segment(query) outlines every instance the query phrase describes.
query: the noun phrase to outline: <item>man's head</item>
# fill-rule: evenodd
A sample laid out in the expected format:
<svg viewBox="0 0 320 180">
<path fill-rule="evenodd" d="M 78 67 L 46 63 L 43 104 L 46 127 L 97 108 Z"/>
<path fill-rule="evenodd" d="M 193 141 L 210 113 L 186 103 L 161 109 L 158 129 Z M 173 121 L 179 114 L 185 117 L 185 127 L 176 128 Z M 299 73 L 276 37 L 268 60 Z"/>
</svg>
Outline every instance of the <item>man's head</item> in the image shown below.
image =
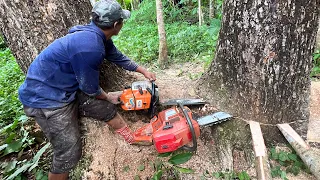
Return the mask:
<svg viewBox="0 0 320 180">
<path fill-rule="evenodd" d="M 100 0 L 94 4 L 94 6 L 92 10 L 92 21 L 100 28 L 104 30 L 114 28 L 116 27 L 114 26 L 121 25 L 122 28 L 122 23 L 123 19 L 128 19 L 130 16 L 130 11 L 126 10 L 123 10 L 120 5 L 116 0 Z"/>
</svg>

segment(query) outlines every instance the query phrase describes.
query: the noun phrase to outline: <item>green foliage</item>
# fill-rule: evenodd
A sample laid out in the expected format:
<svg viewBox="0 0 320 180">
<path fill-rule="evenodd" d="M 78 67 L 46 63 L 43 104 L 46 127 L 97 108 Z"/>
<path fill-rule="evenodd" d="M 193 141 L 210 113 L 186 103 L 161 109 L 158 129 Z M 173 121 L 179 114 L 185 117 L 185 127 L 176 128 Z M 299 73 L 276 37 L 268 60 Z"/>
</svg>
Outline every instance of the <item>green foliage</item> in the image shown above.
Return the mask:
<svg viewBox="0 0 320 180">
<path fill-rule="evenodd" d="M 165 23 L 169 23 L 167 24 L 178 22 L 185 22 L 190 25 L 198 25 L 198 1 L 196 0 L 180 0 L 178 4 L 173 4 L 172 1 L 163 1 L 163 5 L 164 17 Z M 213 0 L 214 9 L 215 13 L 212 18 L 216 18 L 221 19 L 222 15 L 222 0 Z M 204 23 L 206 24 L 210 24 L 211 19 L 209 19 L 209 1 L 201 1 L 202 5 L 201 8 L 204 15 Z"/>
<path fill-rule="evenodd" d="M 274 148 L 271 148 L 270 151 L 270 158 L 280 164 L 281 165 L 279 165 L 272 167 L 271 172 L 272 177 L 280 177 L 285 180 L 287 179 L 286 175 L 287 173 L 291 173 L 295 175 L 298 175 L 301 170 L 306 170 L 307 168 L 302 161 L 297 155 L 294 151 L 295 150 L 291 149 L 291 152 L 282 151 L 278 151 Z"/>
<path fill-rule="evenodd" d="M 134 180 L 140 180 L 141 178 L 137 175 L 135 175 Z"/>
<path fill-rule="evenodd" d="M 22 114 L 22 107 L 20 102 L 18 98 L 17 90 L 24 78 L 24 75 L 15 61 L 15 59 L 8 48 L 3 51 L 0 51 L 0 107 L 0 125 L 2 126 L 7 124 L 7 122 L 13 122 L 15 118 L 16 119 L 19 118 Z"/>
<path fill-rule="evenodd" d="M 0 33 L 0 50 L 2 50 L 6 48 L 7 46 L 5 42 L 3 37 L 2 37 Z"/>
<path fill-rule="evenodd" d="M 24 116 L 22 110 L 22 106 L 18 98 L 17 90 L 19 86 L 22 82 L 24 78 L 24 76 L 9 49 L 4 49 L 6 50 L 0 51 L 0 62 L 1 66 L 0 83 L 0 123 L 1 127 L 0 134 L 0 145 L 1 143 L 0 153 L 1 157 L 5 156 L 12 153 L 17 153 L 23 151 L 23 149 L 33 144 L 33 138 L 30 137 L 28 131 L 22 126 L 27 120 L 26 116 Z"/>
<path fill-rule="evenodd" d="M 139 171 L 143 171 L 145 168 L 145 166 L 143 165 L 139 165 L 138 169 Z"/>
<path fill-rule="evenodd" d="M 4 49 L 6 50 L 0 51 L 0 62 L 1 66 L 0 83 L 0 123 L 1 127 L 0 134 L 0 142 L 1 146 L 0 150 L 0 154 L 2 157 L 12 153 L 16 153 L 21 151 L 25 148 L 33 143 L 33 138 L 29 137 L 29 134 L 23 125 L 27 120 L 26 116 L 24 116 L 22 110 L 22 106 L 18 98 L 17 90 L 19 86 L 22 82 L 24 78 L 24 76 L 9 49 Z"/>
<path fill-rule="evenodd" d="M 215 14 L 215 18 L 221 19 L 222 17 L 222 10 L 223 0 L 215 0 L 215 9 L 216 13 Z"/>
<path fill-rule="evenodd" d="M 168 161 L 170 163 L 174 165 L 177 165 L 182 164 L 190 160 L 193 154 L 189 152 L 186 153 L 176 154 L 171 157 Z"/>
<path fill-rule="evenodd" d="M 125 166 L 123 169 L 124 172 L 128 172 L 130 169 L 130 167 L 129 166 Z"/>
<path fill-rule="evenodd" d="M 92 161 L 92 156 L 87 153 L 85 153 L 80 160 L 75 168 L 71 170 L 69 177 L 69 180 L 77 180 L 82 179 L 82 177 L 84 173 L 89 167 Z M 129 169 L 129 166 L 128 167 Z"/>
<path fill-rule="evenodd" d="M 220 19 L 213 19 L 208 22 L 208 27 L 207 25 L 199 27 L 198 25 L 191 24 L 186 21 L 181 21 L 173 20 L 166 23 L 166 35 L 168 50 L 168 56 L 171 61 L 176 62 L 182 62 L 198 60 L 203 61 L 207 64 L 211 63 L 218 38 L 218 34 L 220 29 Z M 147 0 L 140 3 L 140 10 L 132 12 L 132 16 L 125 24 L 119 35 L 113 38 L 114 42 L 119 49 L 120 50 L 134 60 L 140 63 L 149 63 L 156 62 L 158 58 L 158 49 L 159 45 L 158 32 L 156 20 L 155 1 Z M 176 6 L 172 10 L 178 11 Z M 171 18 L 174 14 L 169 13 Z M 167 8 L 166 11 L 171 11 Z"/>
<path fill-rule="evenodd" d="M 152 178 L 152 180 L 160 180 L 164 175 L 169 176 L 174 176 L 170 179 L 179 179 L 179 173 L 183 173 L 185 174 L 192 173 L 195 171 L 191 169 L 178 166 L 190 160 L 193 154 L 189 152 L 176 152 L 172 153 L 168 153 L 160 154 L 157 156 L 162 158 L 171 157 L 166 161 L 159 159 L 158 158 L 156 162 L 152 162 L 151 164 L 155 172 Z M 166 178 L 169 179 L 171 178 Z"/>
<path fill-rule="evenodd" d="M 156 24 L 156 5 L 155 1 L 149 0 L 143 0 L 139 6 L 139 10 L 138 11 L 134 11 L 131 13 L 131 17 L 129 18 L 128 23 L 132 24 L 134 26 L 144 25 L 151 24 Z M 135 31 L 135 28 L 134 29 Z"/>
<path fill-rule="evenodd" d="M 3 179 L 8 180 L 9 180 L 13 179 L 17 177 L 22 173 L 26 171 L 31 171 L 38 166 L 38 163 L 41 156 L 46 150 L 50 145 L 48 142 L 46 145 L 41 148 L 33 158 L 33 159 L 28 161 L 26 160 L 20 161 L 22 162 L 12 161 L 7 164 L 10 168 L 6 168 L 4 172 L 5 178 Z M 43 179 L 40 173 L 41 172 L 37 172 L 37 176 L 41 176 L 41 179 Z"/>
<path fill-rule="evenodd" d="M 249 180 L 251 179 L 247 172 L 245 171 L 238 172 L 230 171 L 226 171 L 214 172 L 211 174 L 207 171 L 203 174 L 203 178 L 205 179 L 207 178 L 211 178 L 213 177 L 217 179 L 224 179 L 229 180 L 234 179 L 245 180 Z"/>
<path fill-rule="evenodd" d="M 114 41 L 117 46 L 123 53 L 127 55 L 131 58 L 138 62 L 151 63 L 153 60 L 153 62 L 157 59 L 158 55 L 157 53 L 159 40 L 158 42 L 158 40 L 157 27 L 153 25 L 147 24 L 146 24 L 142 26 L 136 26 L 133 31 L 131 26 L 127 25 L 129 22 L 124 25 L 124 27 L 118 36 L 114 38 Z"/>
<path fill-rule="evenodd" d="M 311 76 L 312 77 L 316 77 L 320 78 L 320 49 L 317 49 L 313 54 L 313 67 L 311 73 L 310 77 Z"/>
<path fill-rule="evenodd" d="M 24 79 L 24 75 L 20 69 L 9 49 L 8 48 L 0 49 L 0 119 L 0 154 L 1 158 L 10 157 L 11 161 L 6 161 L 1 164 L 1 172 L 6 179 L 21 179 L 25 178 L 23 172 L 33 173 L 37 179 L 46 179 L 47 175 L 42 171 L 37 168 L 40 157 L 48 147 L 48 145 L 44 146 L 31 160 L 25 159 L 22 161 L 17 161 L 25 152 L 26 148 L 28 151 L 34 143 L 34 138 L 30 136 L 27 117 L 23 114 L 22 106 L 18 98 L 18 89 Z M 0 44 L 4 41 L 0 38 Z"/>
<path fill-rule="evenodd" d="M 220 27 L 213 28 L 213 26 L 208 27 L 206 26 L 199 27 L 197 26 L 191 26 L 185 23 L 175 23 L 166 26 L 167 41 L 168 51 L 168 57 L 173 61 L 184 61 L 182 62 L 197 60 L 195 59 L 211 62 L 215 47 L 218 37 L 218 30 Z M 113 39 L 118 48 L 125 54 L 131 58 L 138 62 L 147 63 L 155 62 L 158 57 L 158 46 L 159 42 L 158 35 L 157 26 L 154 24 L 136 25 L 133 29 L 131 24 L 128 22 L 124 27 L 118 36 Z M 213 22 L 217 23 L 218 20 Z"/>
</svg>

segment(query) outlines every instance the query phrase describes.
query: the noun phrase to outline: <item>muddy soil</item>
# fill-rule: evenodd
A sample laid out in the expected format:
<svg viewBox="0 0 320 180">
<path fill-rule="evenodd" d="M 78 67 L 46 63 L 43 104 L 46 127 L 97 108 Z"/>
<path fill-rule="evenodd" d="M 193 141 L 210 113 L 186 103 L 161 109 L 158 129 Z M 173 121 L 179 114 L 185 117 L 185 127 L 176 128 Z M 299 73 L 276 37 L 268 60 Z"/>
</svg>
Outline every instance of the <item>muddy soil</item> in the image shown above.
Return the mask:
<svg viewBox="0 0 320 180">
<path fill-rule="evenodd" d="M 82 179 L 94 180 L 103 179 L 117 180 L 138 179 L 145 180 L 151 178 L 155 172 L 154 168 L 154 164 L 160 161 L 166 162 L 167 158 L 158 157 L 158 154 L 153 146 L 139 146 L 129 145 L 120 137 L 116 134 L 107 126 L 101 123 L 93 121 L 92 119 L 83 118 L 82 121 L 86 130 L 84 135 L 85 139 L 84 152 L 84 157 L 90 157 L 92 161 L 90 166 L 86 168 Z M 176 64 L 163 71 L 156 71 L 157 75 L 157 79 L 156 84 L 158 85 L 160 94 L 160 100 L 176 98 L 194 98 L 198 96 L 193 89 L 195 85 L 195 80 L 200 76 L 204 69 L 202 64 L 190 63 L 184 64 Z M 205 174 L 220 171 L 217 160 L 214 153 L 214 140 L 207 139 L 203 138 L 206 134 L 210 134 L 210 128 L 203 128 L 201 137 L 198 140 L 198 148 L 196 154 L 192 156 L 191 160 L 180 166 L 193 169 L 195 173 L 189 174 L 181 174 L 180 179 L 196 180 L 205 179 L 215 179 Z M 150 118 L 142 112 L 125 112 L 121 111 L 121 113 L 126 119 L 130 127 L 134 130 L 146 124 Z M 255 180 L 255 170 L 253 164 L 246 164 L 244 155 L 240 152 L 235 154 L 235 167 L 234 171 L 246 171 Z M 216 110 L 213 105 L 207 105 L 192 108 L 199 114 L 205 114 L 209 111 L 211 112 Z M 301 173 L 297 176 L 288 175 L 289 180 L 303 180 L 305 179 L 312 180 L 316 179 L 311 174 Z M 135 73 L 138 80 L 145 80 L 143 77 Z M 314 106 L 314 112 L 319 106 L 319 100 L 318 104 Z M 170 172 L 169 176 L 163 179 L 170 179 Z M 318 99 L 320 96 L 318 90 Z"/>
</svg>

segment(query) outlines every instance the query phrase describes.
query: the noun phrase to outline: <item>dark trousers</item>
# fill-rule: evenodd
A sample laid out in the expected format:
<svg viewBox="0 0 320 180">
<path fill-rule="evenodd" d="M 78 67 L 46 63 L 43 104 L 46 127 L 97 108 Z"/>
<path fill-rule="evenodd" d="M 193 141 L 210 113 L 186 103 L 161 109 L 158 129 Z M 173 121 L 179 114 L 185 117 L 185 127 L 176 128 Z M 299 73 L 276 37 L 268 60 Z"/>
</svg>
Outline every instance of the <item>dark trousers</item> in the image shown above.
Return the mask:
<svg viewBox="0 0 320 180">
<path fill-rule="evenodd" d="M 107 101 L 103 100 L 99 100 L 88 96 L 81 92 L 77 92 L 77 99 L 71 103 L 63 107 L 59 108 L 35 108 L 24 106 L 24 110 L 27 116 L 35 118 L 36 122 L 38 123 L 45 135 L 49 140 L 53 147 L 54 154 L 50 172 L 58 174 L 69 172 L 72 168 L 76 166 L 81 157 L 82 151 L 82 144 L 80 135 L 79 120 L 78 122 L 79 116 L 91 117 L 97 120 L 104 121 L 106 122 L 114 118 L 116 114 L 116 110 L 115 105 Z"/>
</svg>

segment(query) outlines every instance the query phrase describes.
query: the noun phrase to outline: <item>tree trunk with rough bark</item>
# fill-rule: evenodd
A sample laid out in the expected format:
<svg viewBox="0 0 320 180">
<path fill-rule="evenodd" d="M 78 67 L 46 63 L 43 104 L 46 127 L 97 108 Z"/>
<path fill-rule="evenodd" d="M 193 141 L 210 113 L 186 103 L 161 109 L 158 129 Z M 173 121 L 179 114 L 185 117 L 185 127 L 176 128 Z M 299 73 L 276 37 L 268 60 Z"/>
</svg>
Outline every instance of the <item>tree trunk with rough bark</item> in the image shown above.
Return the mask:
<svg viewBox="0 0 320 180">
<path fill-rule="evenodd" d="M 5 40 L 15 57 L 17 62 L 25 74 L 29 66 L 35 57 L 48 45 L 54 40 L 67 34 L 69 28 L 75 25 L 89 23 L 92 6 L 91 6 L 90 1 L 84 0 L 65 1 L 63 0 L 27 1 L 18 1 L 0 0 L 0 29 L 4 36 Z M 124 70 L 115 67 L 106 61 L 102 67 L 102 72 L 106 73 L 101 75 L 102 82 L 102 87 L 111 87 L 116 86 L 122 82 Z"/>
<path fill-rule="evenodd" d="M 319 25 L 318 30 L 316 42 L 316 48 L 319 49 L 320 49 L 320 27 Z M 319 19 L 319 23 L 320 25 L 320 21 Z"/>
<path fill-rule="evenodd" d="M 168 62 L 168 54 L 166 38 L 165 26 L 163 18 L 163 10 L 162 1 L 160 0 L 156 0 L 157 21 L 158 26 L 159 42 L 159 51 L 158 62 L 160 66 L 160 67 L 164 68 Z"/>
<path fill-rule="evenodd" d="M 208 71 L 203 75 L 198 84 L 200 94 L 208 99 L 220 109 L 231 113 L 238 118 L 214 128 L 213 135 L 219 150 L 218 154 L 222 167 L 231 169 L 233 160 L 232 155 L 234 150 L 245 149 L 252 146 L 250 138 L 246 138 L 248 134 L 247 120 L 260 121 L 266 144 L 281 142 L 286 142 L 275 125 L 279 123 L 290 123 L 300 135 L 305 137 L 309 115 L 310 73 L 312 66 L 312 55 L 314 48 L 319 19 L 319 0 L 275 1 L 225 0 L 223 6 L 223 18 L 215 57 Z"/>
</svg>

